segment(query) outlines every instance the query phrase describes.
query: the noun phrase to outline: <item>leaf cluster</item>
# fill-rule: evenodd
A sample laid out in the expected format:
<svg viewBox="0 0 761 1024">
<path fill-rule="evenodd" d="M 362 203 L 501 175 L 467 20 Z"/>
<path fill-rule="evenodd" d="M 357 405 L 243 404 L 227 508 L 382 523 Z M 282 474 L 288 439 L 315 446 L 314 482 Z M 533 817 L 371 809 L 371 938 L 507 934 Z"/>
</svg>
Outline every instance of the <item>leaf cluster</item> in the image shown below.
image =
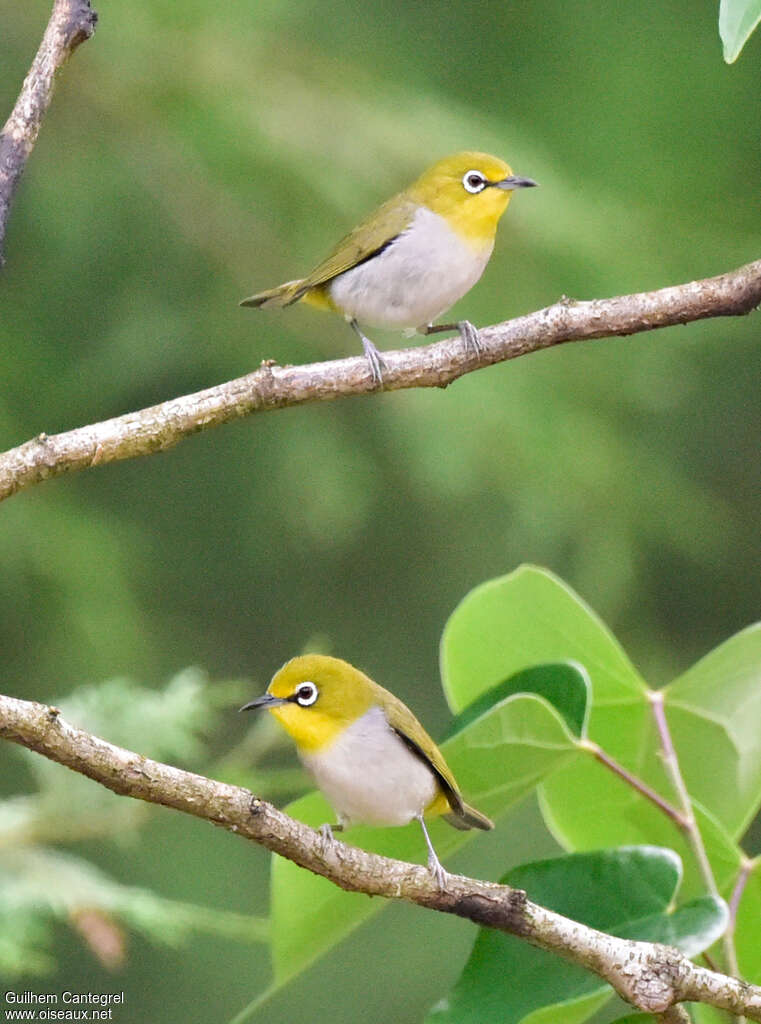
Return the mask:
<svg viewBox="0 0 761 1024">
<path fill-rule="evenodd" d="M 669 730 L 688 792 L 686 808 L 664 766 L 662 740 L 652 708 L 653 692 L 605 625 L 572 590 L 547 571 L 528 566 L 473 590 L 452 613 L 441 640 L 441 666 L 445 695 L 456 717 L 442 748 L 468 799 L 508 829 L 525 797 L 537 793 L 545 823 L 568 854 L 508 871 L 503 881 L 526 889 L 532 899 L 595 927 L 618 934 L 676 945 L 692 956 L 714 945 L 712 956 L 721 964 L 731 941 L 744 978 L 761 981 L 761 859 L 752 862 L 735 919 L 727 907 L 747 857 L 738 843 L 761 805 L 761 626 L 750 627 L 731 638 L 661 690 Z M 573 1022 L 589 1019 L 613 994 L 590 975 L 507 937 L 485 931 L 478 938 L 456 987 L 430 1012 L 432 1021 Z M 343 891 L 277 857 L 272 872 L 272 943 L 274 978 L 266 999 L 282 989 L 385 906 Z M 420 860 L 420 839 L 414 829 L 354 829 L 349 842 L 402 859 Z M 436 847 L 445 858 L 472 844 L 493 842 L 492 837 L 453 831 L 434 821 L 431 830 Z M 330 809 L 316 792 L 289 805 L 288 812 L 314 826 L 330 818 Z M 711 870 L 707 878 L 696 855 L 696 835 L 705 850 Z M 693 834 L 686 833 L 681 815 L 692 813 L 698 823 Z M 643 794 L 642 783 L 662 797 L 666 810 Z M 714 1010 L 696 1009 L 699 1021 L 716 1020 Z"/>
</svg>

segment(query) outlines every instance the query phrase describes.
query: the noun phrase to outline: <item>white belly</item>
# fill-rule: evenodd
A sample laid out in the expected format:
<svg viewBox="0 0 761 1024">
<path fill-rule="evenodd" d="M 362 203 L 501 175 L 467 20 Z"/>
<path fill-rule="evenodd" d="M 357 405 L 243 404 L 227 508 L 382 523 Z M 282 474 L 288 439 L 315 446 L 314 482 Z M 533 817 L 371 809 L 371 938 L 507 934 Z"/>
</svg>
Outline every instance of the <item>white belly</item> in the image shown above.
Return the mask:
<svg viewBox="0 0 761 1024">
<path fill-rule="evenodd" d="M 397 328 L 418 328 L 432 323 L 470 289 L 480 278 L 493 249 L 493 242 L 475 250 L 450 228 L 443 218 L 424 207 L 419 207 L 410 226 L 387 250 L 335 278 L 330 285 L 330 295 L 337 307 L 348 317 L 370 326 Z"/>
<path fill-rule="evenodd" d="M 335 810 L 342 824 L 403 825 L 422 813 L 438 792 L 434 775 L 421 759 L 415 755 L 388 725 L 381 709 L 376 706 L 351 725 L 330 747 L 315 754 L 302 755 L 302 761 L 312 774 L 318 786 Z"/>
</svg>

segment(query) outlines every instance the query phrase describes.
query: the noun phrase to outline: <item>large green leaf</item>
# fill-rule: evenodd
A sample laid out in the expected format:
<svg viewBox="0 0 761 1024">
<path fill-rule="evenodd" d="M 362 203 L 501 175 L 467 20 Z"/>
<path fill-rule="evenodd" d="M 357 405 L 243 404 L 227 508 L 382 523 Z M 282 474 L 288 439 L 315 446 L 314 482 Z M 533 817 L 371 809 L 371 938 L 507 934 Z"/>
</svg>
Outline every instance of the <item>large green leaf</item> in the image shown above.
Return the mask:
<svg viewBox="0 0 761 1024">
<path fill-rule="evenodd" d="M 761 805 L 761 628 L 754 625 L 727 641 L 667 687 L 664 692 L 666 716 L 686 783 L 696 809 L 719 887 L 723 892 L 737 869 L 739 854 L 735 842 Z M 688 891 L 697 892 L 694 859 L 687 849 L 683 836 L 665 815 L 591 757 L 548 779 L 542 790 L 542 803 L 555 836 L 571 849 L 590 849 L 627 843 L 648 842 L 671 846 L 685 858 Z M 655 721 L 646 699 L 636 711 L 624 695 L 620 704 L 611 703 L 600 713 L 592 706 L 589 732 L 592 739 L 628 769 L 674 803 L 677 798 L 665 773 Z M 633 748 L 629 731 L 631 725 L 638 744 Z M 594 808 L 594 813 L 581 813 L 580 808 Z"/>
<path fill-rule="evenodd" d="M 548 700 L 564 718 L 570 731 L 580 738 L 586 735 L 591 687 L 588 675 L 581 665 L 567 662 L 554 662 L 525 669 L 516 673 L 501 683 L 483 692 L 454 719 L 447 731 L 446 736 L 453 735 L 491 707 L 510 695 L 518 693 L 534 693 Z"/>
<path fill-rule="evenodd" d="M 719 14 L 719 30 L 723 45 L 724 58 L 727 63 L 733 63 L 739 55 L 748 38 L 761 20 L 761 0 L 721 0 Z"/>
<path fill-rule="evenodd" d="M 735 635 L 707 655 L 669 685 L 664 692 L 668 723 L 679 758 L 680 767 L 690 794 L 715 815 L 734 838 L 740 838 L 761 805 L 761 624 L 756 624 Z"/>
<path fill-rule="evenodd" d="M 563 772 L 562 785 L 555 786 L 551 778 L 540 788 L 540 804 L 549 829 L 561 844 L 582 850 L 612 846 L 619 842 L 630 844 L 650 843 L 673 849 L 684 863 L 683 897 L 690 898 L 706 893 L 706 885 L 699 872 L 694 855 L 682 831 L 661 811 L 600 765 L 593 765 L 594 771 L 581 780 L 576 763 Z M 701 836 L 719 889 L 726 898 L 738 872 L 742 856 L 740 849 L 716 819 L 694 801 L 693 806 Z M 570 843 L 568 817 L 562 804 L 562 798 L 574 800 L 578 815 L 586 819 L 586 824 L 574 826 Z M 616 786 L 626 793 L 627 800 L 611 800 Z"/>
<path fill-rule="evenodd" d="M 717 1009 L 706 1004 L 689 1004 L 689 1011 L 692 1019 L 697 1024 L 736 1024 L 736 1018 L 728 1013 Z"/>
<path fill-rule="evenodd" d="M 441 668 L 445 691 L 453 709 L 459 710 L 499 683 L 530 666 L 554 660 L 580 664 L 589 677 L 592 693 L 588 730 L 591 737 L 634 773 L 641 774 L 647 761 L 649 783 L 667 796 L 670 789 L 660 759 L 651 756 L 653 725 L 645 684 L 605 625 L 572 590 L 547 571 L 525 565 L 510 574 L 477 587 L 456 607 L 445 628 L 441 646 Z M 556 773 L 545 791 L 545 802 L 557 837 L 569 848 L 586 849 L 636 842 L 661 842 L 661 838 L 638 828 L 622 829 L 622 824 L 641 814 L 642 797 L 590 757 L 579 758 L 562 773 Z"/>
<path fill-rule="evenodd" d="M 738 909 L 735 936 L 740 972 L 743 978 L 757 985 L 761 984 L 761 858 L 757 858 L 741 898 Z"/>
<path fill-rule="evenodd" d="M 617 756 L 636 758 L 647 723 L 646 686 L 620 646 L 599 618 L 569 587 L 546 570 L 524 565 L 513 572 L 475 588 L 457 606 L 445 626 L 440 649 L 441 674 L 445 693 L 453 712 L 459 712 L 486 691 L 524 669 L 551 662 L 574 662 L 584 668 L 591 682 L 592 696 L 589 730 L 593 736 L 599 721 L 606 732 L 605 723 L 612 717 L 618 729 L 623 753 Z"/>
<path fill-rule="evenodd" d="M 670 851 L 651 847 L 632 847 L 586 854 L 577 854 L 522 866 L 509 873 L 504 882 L 528 890 L 532 899 L 562 914 L 609 933 L 675 944 L 691 955 L 712 944 L 726 925 L 726 905 L 707 898 L 673 909 L 681 874 L 679 859 Z M 469 960 L 452 993 L 428 1015 L 429 1024 L 549 1024 L 554 1021 L 583 1022 L 612 994 L 610 988 L 594 975 L 512 937 L 484 928 L 479 934 Z"/>
<path fill-rule="evenodd" d="M 607 753 L 673 803 L 677 799 L 663 765 L 659 739 L 646 688 L 610 633 L 570 590 L 545 571 L 524 567 L 511 574 L 477 588 L 462 601 L 448 622 L 441 645 L 442 672 L 450 703 L 457 709 L 531 664 L 560 658 L 581 664 L 589 676 L 593 694 L 588 733 Z M 719 890 L 728 897 L 742 857 L 735 841 L 761 802 L 761 628 L 748 628 L 700 661 L 665 690 L 666 714 Z M 547 821 L 557 839 L 570 849 L 587 850 L 635 843 L 653 843 L 673 848 L 685 860 L 684 898 L 696 897 L 707 890 L 682 831 L 662 812 L 590 755 L 578 759 L 547 778 L 541 788 L 541 802 Z M 738 924 L 737 942 L 750 949 L 757 935 L 745 917 Z"/>
<path fill-rule="evenodd" d="M 588 1019 L 601 1007 L 610 1000 L 610 992 L 606 986 L 575 998 L 571 997 L 562 1003 L 562 1024 L 580 1024 Z M 553 1004 L 528 1013 L 521 1020 L 521 1024 L 558 1024 L 558 1004 Z"/>
<path fill-rule="evenodd" d="M 468 800 L 493 818 L 500 818 L 548 774 L 578 757 L 574 739 L 560 714 L 546 701 L 538 696 L 519 694 L 508 697 L 442 744 L 442 749 Z M 272 943 L 275 980 L 278 985 L 310 964 L 354 928 L 385 905 L 383 901 L 370 901 L 366 896 L 346 893 L 326 881 L 278 857 L 272 859 Z M 382 829 L 353 828 L 347 838 L 353 844 L 397 858 L 420 862 L 424 860 L 425 849 L 419 827 L 414 823 L 406 828 Z M 442 860 L 478 835 L 484 843 L 490 841 L 482 833 L 456 831 L 441 821 L 430 822 L 431 838 Z M 320 794 L 311 794 L 288 806 L 287 812 L 313 826 L 335 818 Z"/>
<path fill-rule="evenodd" d="M 637 697 L 644 690 L 644 684 L 619 644 L 598 617 L 569 587 L 547 570 L 525 564 L 508 575 L 487 582 L 470 591 L 455 609 L 445 626 L 440 647 L 441 672 L 445 694 L 453 710 L 460 711 L 484 691 L 526 668 L 553 661 L 575 661 L 584 666 L 592 678 L 596 701 L 604 702 L 611 697 L 619 700 L 623 692 Z"/>
</svg>

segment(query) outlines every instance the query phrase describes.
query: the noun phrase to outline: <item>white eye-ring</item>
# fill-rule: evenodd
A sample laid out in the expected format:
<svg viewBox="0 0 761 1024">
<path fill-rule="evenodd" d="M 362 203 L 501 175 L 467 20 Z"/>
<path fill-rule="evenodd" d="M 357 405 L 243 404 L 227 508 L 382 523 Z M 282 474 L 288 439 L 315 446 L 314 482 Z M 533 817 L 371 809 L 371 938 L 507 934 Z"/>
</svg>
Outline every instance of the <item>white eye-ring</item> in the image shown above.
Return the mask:
<svg viewBox="0 0 761 1024">
<path fill-rule="evenodd" d="M 305 707 L 311 706 L 317 700 L 319 693 L 317 686 L 312 681 L 305 681 L 300 684 L 297 689 L 295 695 L 296 701 L 300 706 Z"/>
<path fill-rule="evenodd" d="M 482 191 L 487 186 L 487 180 L 482 173 L 476 170 L 470 170 L 463 176 L 462 183 L 467 192 L 472 194 L 476 194 Z"/>
</svg>

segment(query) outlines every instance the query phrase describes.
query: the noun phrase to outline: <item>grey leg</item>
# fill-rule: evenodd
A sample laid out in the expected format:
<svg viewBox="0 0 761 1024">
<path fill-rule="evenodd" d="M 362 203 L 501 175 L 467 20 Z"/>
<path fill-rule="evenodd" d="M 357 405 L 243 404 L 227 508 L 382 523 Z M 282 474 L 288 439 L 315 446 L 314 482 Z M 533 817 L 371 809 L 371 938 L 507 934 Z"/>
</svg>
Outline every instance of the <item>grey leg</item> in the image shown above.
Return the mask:
<svg viewBox="0 0 761 1024">
<path fill-rule="evenodd" d="M 323 851 L 325 851 L 336 841 L 333 834 L 335 832 L 342 832 L 344 828 L 343 822 L 332 825 L 325 823 L 320 826 L 318 830 L 322 838 L 323 844 Z"/>
<path fill-rule="evenodd" d="M 457 330 L 460 334 L 465 350 L 468 355 L 478 356 L 483 352 L 478 337 L 478 332 L 474 325 L 468 320 L 463 320 L 455 323 L 446 324 L 428 325 L 418 329 L 421 334 L 428 335 L 441 332 Z"/>
<path fill-rule="evenodd" d="M 382 388 L 383 384 L 383 380 L 382 371 L 385 366 L 378 350 L 372 342 L 364 334 L 357 323 L 356 319 L 351 319 L 349 324 L 359 337 L 362 343 L 365 355 L 369 363 L 371 375 L 375 384 L 378 388 Z"/>
<path fill-rule="evenodd" d="M 422 813 L 416 816 L 416 820 L 420 823 L 428 850 L 428 868 L 441 890 L 444 890 L 445 886 L 446 873 L 438 858 L 431 841 L 428 832 Z"/>
</svg>

